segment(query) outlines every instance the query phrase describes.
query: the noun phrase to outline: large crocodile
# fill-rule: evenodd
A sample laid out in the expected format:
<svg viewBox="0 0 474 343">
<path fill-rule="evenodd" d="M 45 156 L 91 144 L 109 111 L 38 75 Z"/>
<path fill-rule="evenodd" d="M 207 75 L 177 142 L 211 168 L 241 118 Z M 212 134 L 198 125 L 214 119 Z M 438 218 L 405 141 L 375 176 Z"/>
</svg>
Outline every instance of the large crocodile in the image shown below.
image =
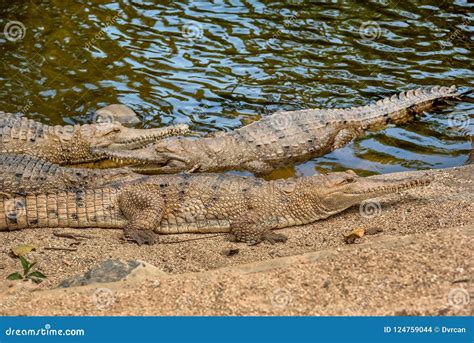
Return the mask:
<svg viewBox="0 0 474 343">
<path fill-rule="evenodd" d="M 11 230 L 27 228 L 63 227 L 86 228 L 90 227 L 107 228 L 124 228 L 127 237 L 141 243 L 155 242 L 155 233 L 230 232 L 240 241 L 255 243 L 265 240 L 272 242 L 285 240 L 285 236 L 274 233 L 273 229 L 305 224 L 329 217 L 365 200 L 394 193 L 402 190 L 429 183 L 429 179 L 425 176 L 409 177 L 395 180 L 378 177 L 360 177 L 351 171 L 324 175 L 319 175 L 288 180 L 266 181 L 252 177 L 245 177 L 223 174 L 187 174 L 140 176 L 132 179 L 127 176 L 102 186 L 64 188 L 62 183 L 57 189 L 49 188 L 43 191 L 33 191 L 24 193 L 0 194 L 0 230 Z M 61 172 L 62 167 L 55 166 L 55 173 Z"/>
<path fill-rule="evenodd" d="M 138 148 L 172 135 L 180 135 L 188 132 L 188 127 L 182 124 L 160 128 L 150 129 L 143 129 L 127 128 L 117 121 L 73 126 L 49 126 L 33 120 L 0 111 L 0 153 L 25 154 L 45 159 L 50 162 L 64 165 L 85 163 L 99 160 L 103 158 L 91 151 L 92 147 L 99 148 L 119 149 L 124 148 Z"/>
<path fill-rule="evenodd" d="M 164 173 L 172 173 L 180 171 L 189 171 L 214 172 L 228 170 L 247 170 L 261 175 L 285 164 L 305 161 L 311 158 L 324 155 L 343 146 L 367 130 L 384 127 L 388 123 L 404 123 L 413 119 L 414 115 L 430 108 L 436 101 L 458 98 L 463 94 L 453 87 L 430 87 L 407 91 L 378 101 L 372 105 L 343 109 L 316 109 L 287 112 L 279 112 L 236 130 L 218 134 L 213 137 L 171 137 L 144 148 L 132 151 L 101 149 L 95 151 L 111 158 L 115 158 L 125 161 L 140 161 L 137 171 Z"/>
</svg>

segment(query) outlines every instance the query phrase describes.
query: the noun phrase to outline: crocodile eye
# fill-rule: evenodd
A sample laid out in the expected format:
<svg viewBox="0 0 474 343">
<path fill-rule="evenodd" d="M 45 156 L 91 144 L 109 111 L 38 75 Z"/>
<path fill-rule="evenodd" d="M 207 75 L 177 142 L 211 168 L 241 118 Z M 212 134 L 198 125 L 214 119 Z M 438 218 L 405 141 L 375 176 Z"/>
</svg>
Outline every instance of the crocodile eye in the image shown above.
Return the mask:
<svg viewBox="0 0 474 343">
<path fill-rule="evenodd" d="M 342 181 L 342 184 L 346 184 L 351 183 L 355 181 L 355 178 L 351 177 L 349 178 L 347 178 Z"/>
<path fill-rule="evenodd" d="M 117 133 L 121 131 L 121 129 L 117 127 L 113 127 L 108 130 L 104 132 L 103 131 L 103 136 L 106 136 Z"/>
</svg>

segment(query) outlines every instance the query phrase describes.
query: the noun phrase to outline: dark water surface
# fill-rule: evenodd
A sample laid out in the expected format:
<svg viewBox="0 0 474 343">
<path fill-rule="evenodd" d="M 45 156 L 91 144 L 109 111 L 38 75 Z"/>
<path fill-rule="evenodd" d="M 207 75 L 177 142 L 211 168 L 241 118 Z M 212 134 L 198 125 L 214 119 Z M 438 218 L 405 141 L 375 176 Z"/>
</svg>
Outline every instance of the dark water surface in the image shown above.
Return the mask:
<svg viewBox="0 0 474 343">
<path fill-rule="evenodd" d="M 27 116 L 50 124 L 81 123 L 91 121 L 94 110 L 111 103 L 120 102 L 132 107 L 140 116 L 146 128 L 186 122 L 199 131 L 230 130 L 256 120 L 263 114 L 280 110 L 316 107 L 343 107 L 365 104 L 398 91 L 424 85 L 452 85 L 474 87 L 473 58 L 474 6 L 464 1 L 370 1 L 358 2 L 276 1 L 0 1 L 0 110 L 23 113 Z M 470 136 L 474 130 L 474 103 L 472 99 L 434 110 L 415 123 L 371 133 L 345 148 L 296 167 L 297 175 L 309 175 L 319 171 L 351 168 L 365 174 L 454 166 L 463 164 L 471 147 Z M 275 178 L 293 175 L 292 168 L 275 173 Z"/>
</svg>

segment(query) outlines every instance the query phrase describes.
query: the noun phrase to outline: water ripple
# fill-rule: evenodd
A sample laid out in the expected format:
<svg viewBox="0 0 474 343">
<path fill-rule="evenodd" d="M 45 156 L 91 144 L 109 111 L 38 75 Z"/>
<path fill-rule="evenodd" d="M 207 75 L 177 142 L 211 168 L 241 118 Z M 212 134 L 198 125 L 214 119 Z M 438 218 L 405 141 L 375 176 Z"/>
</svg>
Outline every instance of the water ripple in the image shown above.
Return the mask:
<svg viewBox="0 0 474 343">
<path fill-rule="evenodd" d="M 407 88 L 435 84 L 473 87 L 472 55 L 472 4 L 459 0 L 447 3 L 428 1 L 418 2 L 372 1 L 357 4 L 323 3 L 308 0 L 275 2 L 251 0 L 238 0 L 203 2 L 173 1 L 131 1 L 127 3 L 103 0 L 78 3 L 64 2 L 51 6 L 37 2 L 0 3 L 0 23 L 2 28 L 10 21 L 21 21 L 27 30 L 22 41 L 12 42 L 0 35 L 1 69 L 0 103 L 3 111 L 18 112 L 47 123 L 82 123 L 90 120 L 94 109 L 112 103 L 121 102 L 135 108 L 147 128 L 176 123 L 189 123 L 194 129 L 203 131 L 230 130 L 252 122 L 264 113 L 314 107 L 345 107 L 365 104 Z M 473 128 L 472 120 L 459 129 L 451 127 L 450 117 L 460 113 L 472 119 L 474 106 L 471 100 L 432 111 L 414 123 L 369 134 L 343 149 L 293 168 L 276 172 L 277 177 L 351 168 L 367 174 L 458 165 L 466 160 Z"/>
</svg>

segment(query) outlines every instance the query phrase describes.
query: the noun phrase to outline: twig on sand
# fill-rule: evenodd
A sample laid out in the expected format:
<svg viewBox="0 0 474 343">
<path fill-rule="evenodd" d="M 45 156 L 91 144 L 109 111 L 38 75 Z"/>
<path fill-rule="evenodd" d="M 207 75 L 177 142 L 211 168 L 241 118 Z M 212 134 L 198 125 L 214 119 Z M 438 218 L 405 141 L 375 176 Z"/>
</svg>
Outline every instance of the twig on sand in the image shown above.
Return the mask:
<svg viewBox="0 0 474 343">
<path fill-rule="evenodd" d="M 186 239 L 173 241 L 160 241 L 160 244 L 177 244 L 185 242 L 195 241 L 207 239 L 212 239 L 221 236 L 226 235 L 222 233 L 219 234 L 216 234 L 214 235 L 195 238 Z"/>
<path fill-rule="evenodd" d="M 94 237 L 86 235 L 80 234 L 78 234 L 70 232 L 62 232 L 56 231 L 52 233 L 57 237 L 68 238 L 78 240 L 81 238 L 88 239 L 92 238 Z"/>
<path fill-rule="evenodd" d="M 54 247 L 46 247 L 43 249 L 48 250 L 52 250 L 69 251 L 77 251 L 77 248 L 70 248 Z"/>
</svg>

